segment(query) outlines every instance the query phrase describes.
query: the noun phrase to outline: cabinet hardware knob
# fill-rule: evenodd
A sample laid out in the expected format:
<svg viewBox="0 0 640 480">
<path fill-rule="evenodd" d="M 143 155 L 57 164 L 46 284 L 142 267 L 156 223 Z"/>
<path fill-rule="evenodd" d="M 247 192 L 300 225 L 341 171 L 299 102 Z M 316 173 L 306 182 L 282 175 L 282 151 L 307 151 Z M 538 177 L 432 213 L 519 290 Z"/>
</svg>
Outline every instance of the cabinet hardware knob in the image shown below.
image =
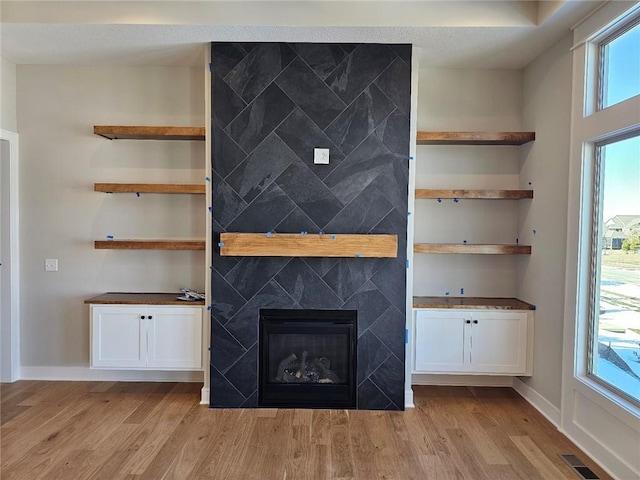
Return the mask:
<svg viewBox="0 0 640 480">
<path fill-rule="evenodd" d="M 474 324 L 478 324 L 478 320 L 473 320 L 473 322 Z"/>
<path fill-rule="evenodd" d="M 152 316 L 150 315 L 149 314 L 148 319 L 152 319 Z M 476 323 L 477 323 L 477 322 L 476 321 Z"/>
<path fill-rule="evenodd" d="M 466 320 L 466 324 L 470 324 L 471 322 L 471 320 Z"/>
<path fill-rule="evenodd" d="M 145 316 L 143 315 L 139 318 L 144 319 L 145 319 Z"/>
</svg>

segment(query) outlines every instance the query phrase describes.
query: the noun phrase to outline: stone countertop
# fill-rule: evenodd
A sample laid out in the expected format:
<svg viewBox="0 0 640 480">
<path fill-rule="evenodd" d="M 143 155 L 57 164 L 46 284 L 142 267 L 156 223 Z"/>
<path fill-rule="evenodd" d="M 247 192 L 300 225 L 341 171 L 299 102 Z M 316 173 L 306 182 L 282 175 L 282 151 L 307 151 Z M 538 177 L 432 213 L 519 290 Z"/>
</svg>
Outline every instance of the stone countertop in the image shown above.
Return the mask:
<svg viewBox="0 0 640 480">
<path fill-rule="evenodd" d="M 124 304 L 147 305 L 169 305 L 192 306 L 200 306 L 204 305 L 204 300 L 188 301 L 179 300 L 176 298 L 182 294 L 180 292 L 172 293 L 140 293 L 118 292 L 109 292 L 85 300 L 84 304 Z"/>
<path fill-rule="evenodd" d="M 431 296 L 417 296 L 413 298 L 413 308 L 440 308 L 461 309 L 514 310 L 535 310 L 536 306 L 515 298 L 466 297 L 451 297 L 447 296 L 443 297 Z"/>
</svg>

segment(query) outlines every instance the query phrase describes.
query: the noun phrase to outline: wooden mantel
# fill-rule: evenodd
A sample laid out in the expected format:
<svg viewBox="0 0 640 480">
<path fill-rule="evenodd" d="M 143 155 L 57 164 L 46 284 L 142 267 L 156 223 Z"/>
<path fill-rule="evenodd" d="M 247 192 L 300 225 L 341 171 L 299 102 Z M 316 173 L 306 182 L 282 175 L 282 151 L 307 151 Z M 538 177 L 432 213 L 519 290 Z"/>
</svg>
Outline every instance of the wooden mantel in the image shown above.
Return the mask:
<svg viewBox="0 0 640 480">
<path fill-rule="evenodd" d="M 397 236 L 388 234 L 297 234 L 275 233 L 222 233 L 219 246 L 221 256 L 263 256 L 286 257 L 352 257 L 375 258 L 396 258 L 398 247 Z"/>
</svg>

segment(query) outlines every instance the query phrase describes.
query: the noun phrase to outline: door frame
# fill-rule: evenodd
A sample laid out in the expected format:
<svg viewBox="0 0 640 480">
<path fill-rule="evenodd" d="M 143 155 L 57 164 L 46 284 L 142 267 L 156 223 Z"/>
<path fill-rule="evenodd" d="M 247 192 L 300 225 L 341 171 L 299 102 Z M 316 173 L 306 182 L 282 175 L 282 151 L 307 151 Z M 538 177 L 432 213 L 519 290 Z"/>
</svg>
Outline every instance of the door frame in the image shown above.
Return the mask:
<svg viewBox="0 0 640 480">
<path fill-rule="evenodd" d="M 0 371 L 0 382 L 14 382 L 20 378 L 20 302 L 19 223 L 19 147 L 18 134 L 4 129 L 0 129 L 0 140 L 9 142 L 9 219 L 9 258 L 8 267 L 10 271 L 10 340 L 8 344 L 10 348 L 10 361 L 9 378 L 4 378 Z"/>
</svg>

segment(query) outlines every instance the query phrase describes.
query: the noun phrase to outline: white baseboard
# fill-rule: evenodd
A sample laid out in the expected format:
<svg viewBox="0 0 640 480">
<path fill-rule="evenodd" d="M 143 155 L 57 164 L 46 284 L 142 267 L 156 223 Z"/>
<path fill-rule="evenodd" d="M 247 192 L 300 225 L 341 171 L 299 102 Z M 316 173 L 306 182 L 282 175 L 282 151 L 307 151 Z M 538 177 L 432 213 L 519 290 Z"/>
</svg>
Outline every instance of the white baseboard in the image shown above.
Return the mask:
<svg viewBox="0 0 640 480">
<path fill-rule="evenodd" d="M 21 366 L 20 375 L 21 380 L 67 381 L 99 381 L 148 382 L 188 382 L 203 383 L 203 371 L 150 371 L 128 370 L 114 370 L 92 369 L 88 367 L 51 367 L 29 366 Z"/>
<path fill-rule="evenodd" d="M 210 389 L 204 386 L 201 390 L 201 399 L 200 404 L 203 405 L 209 405 L 210 403 Z"/>
<path fill-rule="evenodd" d="M 635 479 L 640 478 L 638 471 L 624 462 L 613 452 L 608 448 L 585 432 L 580 429 L 576 431 L 577 435 L 572 435 L 571 432 L 560 427 L 558 430 L 602 468 L 606 472 L 613 478 L 622 479 Z M 596 447 L 594 448 L 589 448 L 588 444 Z"/>
<path fill-rule="evenodd" d="M 534 389 L 529 386 L 516 377 L 513 380 L 513 387 L 520 395 L 546 418 L 557 428 L 560 426 L 561 416 L 560 410 Z"/>
<path fill-rule="evenodd" d="M 426 385 L 459 386 L 480 386 L 511 387 L 513 384 L 513 377 L 480 375 L 458 375 L 436 374 L 412 374 L 412 385 Z"/>
<path fill-rule="evenodd" d="M 413 408 L 415 407 L 414 402 L 414 396 L 412 388 L 411 389 L 405 390 L 405 409 L 408 408 Z"/>
</svg>

